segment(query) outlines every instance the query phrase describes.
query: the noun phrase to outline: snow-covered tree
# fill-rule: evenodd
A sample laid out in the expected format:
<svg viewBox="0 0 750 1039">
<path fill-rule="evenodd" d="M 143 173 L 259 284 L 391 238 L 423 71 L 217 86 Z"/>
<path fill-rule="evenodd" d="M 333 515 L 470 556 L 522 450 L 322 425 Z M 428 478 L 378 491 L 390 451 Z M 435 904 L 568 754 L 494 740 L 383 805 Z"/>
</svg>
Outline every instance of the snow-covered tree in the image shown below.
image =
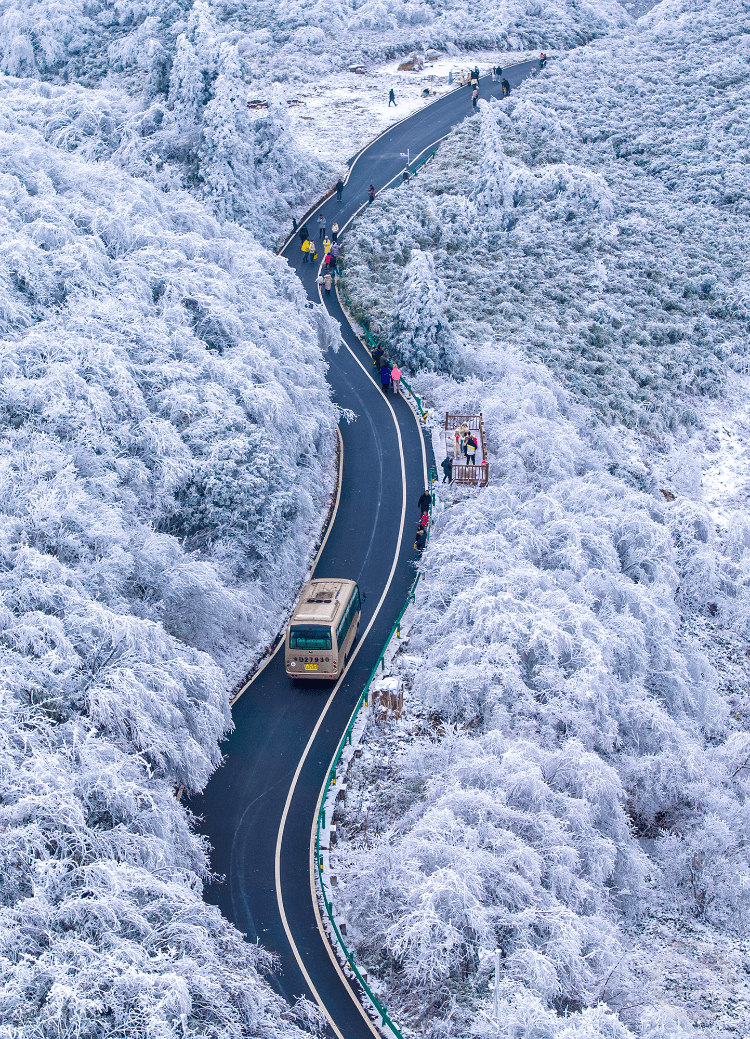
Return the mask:
<svg viewBox="0 0 750 1039">
<path fill-rule="evenodd" d="M 446 297 L 444 284 L 438 275 L 431 255 L 415 248 L 404 270 L 401 289 L 394 302 L 389 329 L 390 349 L 401 363 L 413 371 L 420 369 L 454 371 L 459 360 L 459 347 L 445 312 Z"/>
</svg>

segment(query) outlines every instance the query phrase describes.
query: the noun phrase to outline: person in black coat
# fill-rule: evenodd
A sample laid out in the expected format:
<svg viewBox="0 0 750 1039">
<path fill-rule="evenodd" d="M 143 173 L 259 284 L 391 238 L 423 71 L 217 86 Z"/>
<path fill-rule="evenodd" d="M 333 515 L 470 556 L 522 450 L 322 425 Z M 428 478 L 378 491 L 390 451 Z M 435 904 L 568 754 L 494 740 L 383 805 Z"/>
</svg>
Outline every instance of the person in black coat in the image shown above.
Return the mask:
<svg viewBox="0 0 750 1039">
<path fill-rule="evenodd" d="M 309 234 L 308 229 L 306 224 L 302 226 L 299 232 L 299 236 L 302 241 L 309 240 Z"/>
<path fill-rule="evenodd" d="M 414 547 L 419 551 L 420 555 L 421 554 L 425 546 L 427 538 L 427 532 L 422 526 L 418 526 Z"/>
<path fill-rule="evenodd" d="M 380 368 L 380 376 L 381 386 L 385 394 L 387 394 L 391 381 L 391 368 L 386 360 L 384 361 Z"/>
<path fill-rule="evenodd" d="M 507 78 L 502 78 L 502 86 L 503 96 L 509 96 L 511 89 L 510 84 Z"/>
<path fill-rule="evenodd" d="M 377 344 L 374 350 L 373 350 L 371 355 L 373 359 L 373 363 L 375 367 L 380 368 L 382 360 L 384 353 L 383 349 Z"/>
<path fill-rule="evenodd" d="M 440 463 L 444 473 L 443 482 L 447 482 L 452 483 L 452 461 L 448 456 Z"/>
<path fill-rule="evenodd" d="M 428 490 L 425 490 L 420 497 L 418 504 L 419 508 L 421 514 L 428 512 L 432 502 L 432 497 Z"/>
</svg>

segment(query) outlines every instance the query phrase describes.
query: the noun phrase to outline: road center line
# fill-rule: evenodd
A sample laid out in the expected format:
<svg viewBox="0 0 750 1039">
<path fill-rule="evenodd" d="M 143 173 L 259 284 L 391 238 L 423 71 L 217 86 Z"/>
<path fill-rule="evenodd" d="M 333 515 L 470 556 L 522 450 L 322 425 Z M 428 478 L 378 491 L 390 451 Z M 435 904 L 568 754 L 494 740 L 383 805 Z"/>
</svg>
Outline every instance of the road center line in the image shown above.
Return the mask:
<svg viewBox="0 0 750 1039">
<path fill-rule="evenodd" d="M 286 821 L 300 774 L 323 721 L 341 685 L 380 612 L 393 580 L 401 551 L 406 511 L 406 471 L 402 437 L 397 417 L 386 395 L 385 402 L 391 413 L 397 433 L 402 481 L 402 509 L 398 536 L 391 569 L 384 589 L 369 624 L 352 653 L 350 660 L 322 710 L 296 768 L 286 799 L 277 836 L 275 856 L 275 882 L 277 902 L 283 926 L 295 959 L 308 986 L 338 1039 L 345 1039 L 335 1023 L 313 983 L 305 966 L 290 929 L 285 911 L 281 883 L 281 851 Z M 334 957 L 335 963 L 343 982 L 353 1001 L 373 1034 L 379 1036 L 352 987 L 341 971 Z M 313 902 L 324 944 L 333 958 L 328 939 L 319 917 L 316 896 Z M 369 375 L 365 367 L 342 337 L 344 344 L 358 365 Z"/>
</svg>

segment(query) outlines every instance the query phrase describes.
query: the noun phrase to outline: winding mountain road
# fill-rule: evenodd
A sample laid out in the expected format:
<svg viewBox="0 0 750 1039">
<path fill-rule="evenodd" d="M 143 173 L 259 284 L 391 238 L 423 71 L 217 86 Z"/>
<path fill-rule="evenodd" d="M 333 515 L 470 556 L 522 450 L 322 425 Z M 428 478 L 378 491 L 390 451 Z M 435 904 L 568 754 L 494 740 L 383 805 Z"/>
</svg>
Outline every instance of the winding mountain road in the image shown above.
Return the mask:
<svg viewBox="0 0 750 1039">
<path fill-rule="evenodd" d="M 328 310 L 341 324 L 342 342 L 338 353 L 330 352 L 328 377 L 336 402 L 357 414 L 356 422 L 342 424 L 343 466 L 338 507 L 315 566 L 315 575 L 354 578 L 366 595 L 356 655 L 336 687 L 315 682 L 296 686 L 285 676 L 283 647 L 258 672 L 233 705 L 234 731 L 222 748 L 225 759 L 202 795 L 192 798 L 190 808 L 202 818 L 200 829 L 213 846 L 212 867 L 225 881 L 206 888 L 205 896 L 251 940 L 278 954 L 280 967 L 270 982 L 290 1002 L 303 995 L 318 1003 L 327 1015 L 330 1035 L 343 1039 L 369 1039 L 378 1034 L 337 965 L 319 923 L 312 885 L 312 831 L 318 798 L 340 738 L 414 579 L 413 542 L 418 516 L 417 501 L 426 483 L 431 454 L 412 409 L 402 397 L 384 396 L 375 378 L 372 364 L 333 295 L 325 300 Z M 370 182 L 379 190 L 401 174 L 405 164 L 400 154 L 409 148 L 413 162 L 472 112 L 470 89 L 458 88 L 386 131 L 352 160 L 342 202 L 330 197 L 307 218 L 310 234 L 318 240 L 317 215 L 324 213 L 329 231 L 335 216 L 342 229 L 366 202 Z M 310 299 L 318 302 L 317 265 L 303 264 L 297 236 L 288 243 L 288 261 L 296 268 Z M 517 85 L 538 63 L 527 62 L 504 71 L 512 86 Z M 480 97 L 500 96 L 501 87 L 485 76 L 480 83 Z"/>
</svg>

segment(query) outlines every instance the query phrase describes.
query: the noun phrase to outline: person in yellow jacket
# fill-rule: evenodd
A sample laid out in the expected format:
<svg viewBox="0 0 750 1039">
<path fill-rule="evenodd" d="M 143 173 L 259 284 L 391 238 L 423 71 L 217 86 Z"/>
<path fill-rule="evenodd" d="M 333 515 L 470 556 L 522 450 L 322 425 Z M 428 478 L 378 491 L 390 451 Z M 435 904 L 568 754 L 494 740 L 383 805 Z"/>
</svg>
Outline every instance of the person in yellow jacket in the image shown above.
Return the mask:
<svg viewBox="0 0 750 1039">
<path fill-rule="evenodd" d="M 326 236 L 323 242 L 324 252 L 324 256 L 327 256 L 331 248 L 332 244 L 329 238 Z"/>
<path fill-rule="evenodd" d="M 302 261 L 303 263 L 307 263 L 310 258 L 310 248 L 312 244 L 309 239 L 304 239 L 301 245 L 301 250 L 303 254 Z"/>
</svg>

